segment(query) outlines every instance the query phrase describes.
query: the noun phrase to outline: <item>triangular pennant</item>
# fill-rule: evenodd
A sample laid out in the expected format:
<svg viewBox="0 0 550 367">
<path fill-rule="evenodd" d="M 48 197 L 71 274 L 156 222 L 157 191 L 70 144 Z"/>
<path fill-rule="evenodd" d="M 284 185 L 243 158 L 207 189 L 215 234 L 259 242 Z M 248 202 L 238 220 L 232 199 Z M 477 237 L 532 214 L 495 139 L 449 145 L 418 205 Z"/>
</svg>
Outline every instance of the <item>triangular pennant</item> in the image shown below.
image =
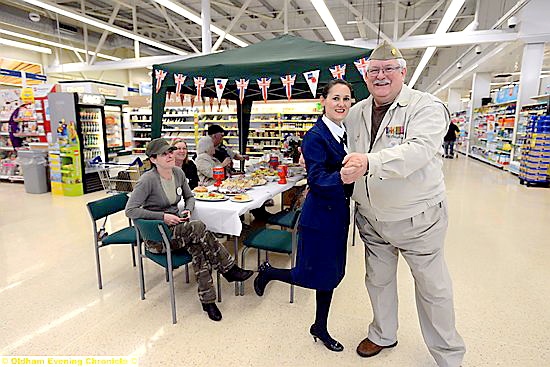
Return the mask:
<svg viewBox="0 0 550 367">
<path fill-rule="evenodd" d="M 271 78 L 261 77 L 263 78 L 257 79 L 257 81 L 258 85 L 262 93 L 262 95 L 264 102 L 267 102 L 267 93 L 270 86 L 271 80 Z"/>
<path fill-rule="evenodd" d="M 221 103 L 221 99 L 228 79 L 218 78 L 214 78 L 214 81 L 217 97 L 219 105 Z"/>
<path fill-rule="evenodd" d="M 342 64 L 338 65 L 335 65 L 329 68 L 333 78 L 338 79 L 344 79 L 346 71 L 346 64 Z"/>
<path fill-rule="evenodd" d="M 366 84 L 367 79 L 365 78 L 367 77 L 368 61 L 366 58 L 361 58 L 355 61 L 354 60 L 354 64 L 363 78 Z"/>
<path fill-rule="evenodd" d="M 294 85 L 296 77 L 296 73 L 292 75 L 285 75 L 285 77 L 281 77 L 281 81 L 285 88 L 287 99 L 289 100 L 291 99 L 292 91 L 292 86 Z"/>
<path fill-rule="evenodd" d="M 156 81 L 155 88 L 155 92 L 158 93 L 161 87 L 161 85 L 167 74 L 167 72 L 163 70 L 159 69 L 156 69 L 155 72 L 155 77 Z"/>
<path fill-rule="evenodd" d="M 207 79 L 202 77 L 193 77 L 195 86 L 197 89 L 197 99 L 202 99 L 202 88 L 205 86 L 206 82 Z"/>
<path fill-rule="evenodd" d="M 182 74 L 174 74 L 174 80 L 176 85 L 176 89 L 175 93 L 180 95 L 181 89 L 186 79 L 186 76 Z"/>
<path fill-rule="evenodd" d="M 311 70 L 313 71 L 308 71 L 303 73 L 304 77 L 307 82 L 310 89 L 313 95 L 313 98 L 316 98 L 316 93 L 319 80 L 319 76 L 320 70 Z"/>
<path fill-rule="evenodd" d="M 239 98 L 241 103 L 241 105 L 244 98 L 245 93 L 249 83 L 249 81 L 250 80 L 241 78 L 240 80 L 236 81 L 237 88 L 239 89 Z"/>
</svg>

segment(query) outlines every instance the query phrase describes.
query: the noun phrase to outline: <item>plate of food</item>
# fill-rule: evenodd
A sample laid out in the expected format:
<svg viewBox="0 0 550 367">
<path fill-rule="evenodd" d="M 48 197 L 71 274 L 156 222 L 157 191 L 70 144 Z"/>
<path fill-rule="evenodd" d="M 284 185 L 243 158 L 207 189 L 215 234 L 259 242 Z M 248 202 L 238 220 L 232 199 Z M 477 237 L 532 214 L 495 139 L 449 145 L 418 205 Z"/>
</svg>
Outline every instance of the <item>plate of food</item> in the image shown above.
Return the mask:
<svg viewBox="0 0 550 367">
<path fill-rule="evenodd" d="M 208 192 L 204 193 L 195 193 L 195 199 L 202 201 L 209 201 L 213 202 L 218 201 L 223 201 L 227 200 L 227 198 L 224 194 L 213 192 Z"/>
<path fill-rule="evenodd" d="M 207 187 L 203 186 L 199 186 L 195 187 L 192 191 L 195 193 L 208 193 L 208 191 L 209 191 Z"/>
<path fill-rule="evenodd" d="M 231 201 L 236 202 L 242 203 L 247 202 L 253 201 L 253 198 L 250 196 L 246 194 L 238 194 L 230 198 Z"/>
</svg>

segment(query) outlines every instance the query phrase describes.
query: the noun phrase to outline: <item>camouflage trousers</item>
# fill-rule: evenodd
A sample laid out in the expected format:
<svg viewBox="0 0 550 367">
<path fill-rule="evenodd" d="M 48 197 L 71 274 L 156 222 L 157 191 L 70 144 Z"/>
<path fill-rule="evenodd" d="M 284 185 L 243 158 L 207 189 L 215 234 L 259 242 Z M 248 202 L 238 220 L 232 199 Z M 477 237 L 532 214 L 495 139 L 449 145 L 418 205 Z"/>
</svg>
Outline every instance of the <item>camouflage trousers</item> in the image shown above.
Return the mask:
<svg viewBox="0 0 550 367">
<path fill-rule="evenodd" d="M 197 220 L 187 222 L 183 222 L 171 227 L 173 234 L 171 241 L 171 249 L 175 251 L 179 249 L 185 248 L 192 257 L 192 263 L 195 275 L 198 285 L 198 292 L 199 298 L 202 303 L 214 303 L 216 299 L 216 292 L 213 283 L 212 274 L 212 268 L 223 274 L 229 270 L 235 263 L 233 258 L 224 246 L 220 244 L 216 238 L 210 231 L 206 230 L 205 224 Z M 148 243 L 149 251 L 154 252 L 153 244 Z"/>
</svg>

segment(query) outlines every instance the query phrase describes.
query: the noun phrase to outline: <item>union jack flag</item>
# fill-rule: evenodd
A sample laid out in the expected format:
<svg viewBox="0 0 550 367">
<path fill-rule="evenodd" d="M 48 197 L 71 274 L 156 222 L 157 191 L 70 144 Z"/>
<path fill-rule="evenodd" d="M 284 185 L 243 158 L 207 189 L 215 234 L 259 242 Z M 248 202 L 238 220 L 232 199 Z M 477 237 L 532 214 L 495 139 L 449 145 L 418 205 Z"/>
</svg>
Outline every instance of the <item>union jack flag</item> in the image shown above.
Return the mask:
<svg viewBox="0 0 550 367">
<path fill-rule="evenodd" d="M 174 80 L 176 84 L 176 94 L 180 94 L 181 88 L 185 81 L 187 77 L 182 74 L 174 74 Z"/>
<path fill-rule="evenodd" d="M 283 77 L 281 77 L 281 81 L 282 83 L 285 87 L 287 99 L 290 100 L 291 98 L 292 90 L 292 86 L 294 85 L 296 77 L 296 74 L 292 74 L 294 75 L 287 75 Z"/>
<path fill-rule="evenodd" d="M 228 79 L 219 78 L 215 78 L 214 80 L 217 97 L 218 101 L 218 105 L 222 104 L 221 103 L 221 99 Z"/>
<path fill-rule="evenodd" d="M 239 98 L 241 103 L 241 105 L 244 98 L 245 92 L 248 86 L 250 80 L 241 78 L 240 80 L 236 81 L 237 88 L 239 89 Z"/>
<path fill-rule="evenodd" d="M 163 70 L 159 69 L 156 69 L 155 72 L 156 83 L 155 88 L 156 93 L 158 93 L 161 87 L 161 85 L 163 81 L 167 74 L 167 72 Z"/>
<path fill-rule="evenodd" d="M 197 99 L 200 100 L 202 99 L 202 88 L 205 86 L 206 82 L 207 79 L 202 77 L 194 77 L 194 83 L 197 89 Z"/>
<path fill-rule="evenodd" d="M 368 64 L 368 60 L 365 58 L 361 58 L 355 61 L 354 62 L 354 63 L 359 72 L 363 78 L 363 79 L 366 83 L 367 72 Z"/>
<path fill-rule="evenodd" d="M 270 86 L 271 80 L 271 78 L 267 78 L 263 77 L 264 78 L 257 79 L 257 81 L 258 85 L 262 92 L 262 96 L 264 100 L 264 102 L 267 102 L 267 93 Z"/>
<path fill-rule="evenodd" d="M 344 79 L 346 71 L 346 64 L 342 64 L 340 65 L 334 65 L 334 66 L 329 68 L 333 78 L 338 79 Z"/>
</svg>

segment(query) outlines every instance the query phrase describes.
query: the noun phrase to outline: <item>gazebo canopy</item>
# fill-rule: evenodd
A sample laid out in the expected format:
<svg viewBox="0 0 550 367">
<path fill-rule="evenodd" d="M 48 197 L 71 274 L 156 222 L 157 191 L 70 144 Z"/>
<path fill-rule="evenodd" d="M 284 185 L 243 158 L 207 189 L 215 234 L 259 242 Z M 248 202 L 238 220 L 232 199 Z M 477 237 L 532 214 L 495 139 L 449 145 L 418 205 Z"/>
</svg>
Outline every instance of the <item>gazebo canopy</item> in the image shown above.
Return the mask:
<svg viewBox="0 0 550 367">
<path fill-rule="evenodd" d="M 153 115 L 152 138 L 160 136 L 166 92 L 176 92 L 175 74 L 184 74 L 186 78 L 180 93 L 196 95 L 197 91 L 193 78 L 198 77 L 206 78 L 206 83 L 202 90 L 202 97 L 216 97 L 214 78 L 223 78 L 228 79 L 222 98 L 237 100 L 237 114 L 239 122 L 240 146 L 246 146 L 252 101 L 264 100 L 256 79 L 271 78 L 271 84 L 268 90 L 268 100 L 287 99 L 286 90 L 280 78 L 286 75 L 296 75 L 292 91 L 292 99 L 309 99 L 318 97 L 324 85 L 333 78 L 329 68 L 339 65 L 346 64 L 344 79 L 352 84 L 356 101 L 368 97 L 368 90 L 354 62 L 362 58 L 368 59 L 372 50 L 346 46 L 335 45 L 312 41 L 289 35 L 285 35 L 241 48 L 191 58 L 165 64 L 154 65 L 153 82 L 154 90 L 156 70 L 162 70 L 167 73 L 158 93 L 153 93 Z M 317 93 L 313 96 L 303 73 L 320 69 Z M 239 91 L 235 83 L 241 79 L 249 80 L 243 102 L 239 104 Z"/>
</svg>

